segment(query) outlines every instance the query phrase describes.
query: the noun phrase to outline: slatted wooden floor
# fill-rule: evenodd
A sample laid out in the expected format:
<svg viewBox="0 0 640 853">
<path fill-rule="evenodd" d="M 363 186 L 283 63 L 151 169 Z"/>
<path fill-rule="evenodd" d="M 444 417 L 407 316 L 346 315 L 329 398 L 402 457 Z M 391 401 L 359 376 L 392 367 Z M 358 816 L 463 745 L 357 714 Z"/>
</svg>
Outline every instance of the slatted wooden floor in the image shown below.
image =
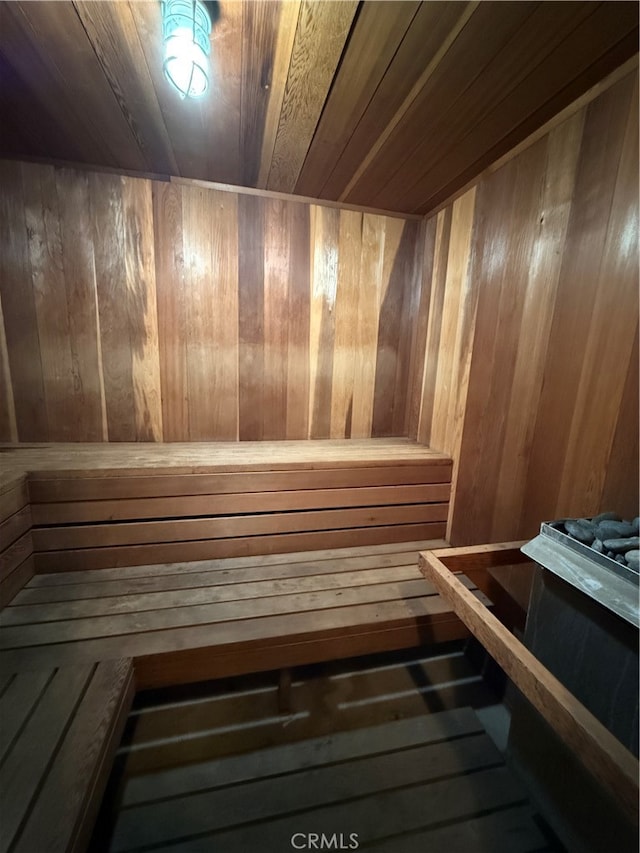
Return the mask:
<svg viewBox="0 0 640 853">
<path fill-rule="evenodd" d="M 200 680 L 449 640 L 467 635 L 451 608 L 418 573 L 417 552 L 443 543 L 431 541 L 260 557 L 235 558 L 189 563 L 35 575 L 0 614 L 0 665 L 13 670 L 132 656 L 139 688 Z"/>
<path fill-rule="evenodd" d="M 382 850 L 451 849 L 451 840 L 471 840 L 481 827 L 492 832 L 496 850 L 537 850 L 545 844 L 531 821 L 525 793 L 503 767 L 502 758 L 471 709 L 462 709 L 380 726 L 270 750 L 268 756 L 232 757 L 218 761 L 206 788 L 184 791 L 185 774 L 175 773 L 175 787 L 167 797 L 167 774 L 164 778 L 166 799 L 152 804 L 132 803 L 120 815 L 111 850 L 120 853 L 160 844 L 160 849 L 194 851 L 217 849 L 226 852 L 287 850 L 293 833 L 341 833 L 346 840 L 354 832 L 359 840 Z M 499 846 L 503 833 L 518 833 L 520 844 Z M 476 819 L 485 811 L 504 811 L 491 819 Z M 472 826 L 455 825 L 467 818 Z M 429 830 L 431 824 L 441 825 L 438 830 Z"/>
<path fill-rule="evenodd" d="M 275 697 L 268 685 L 175 701 L 141 702 L 131 742 L 121 750 L 128 763 L 115 821 L 100 824 L 93 840 L 97 850 L 118 853 L 140 853 L 144 850 L 241 853 L 278 853 L 292 849 L 291 838 L 296 832 L 342 837 L 345 850 L 353 832 L 358 836 L 358 848 L 393 853 L 520 853 L 558 849 L 542 830 L 525 791 L 504 766 L 502 755 L 486 733 L 479 716 L 470 708 L 456 708 L 449 678 L 454 677 L 459 697 L 486 702 L 486 688 L 460 651 L 454 651 L 420 660 L 341 672 L 326 677 L 297 680 L 293 713 L 274 722 Z M 164 768 L 152 758 L 140 759 L 139 752 L 166 754 L 167 741 L 173 741 L 175 758 L 184 744 L 199 744 L 200 760 L 190 751 L 185 765 Z M 429 714 L 424 695 L 432 690 L 449 710 Z M 322 706 L 321 712 L 310 702 L 315 680 Z M 414 683 L 417 671 L 421 671 L 429 686 Z M 241 740 L 241 733 L 249 734 L 248 743 Z"/>
<path fill-rule="evenodd" d="M 126 763 L 127 792 L 144 788 L 150 778 L 154 784 L 151 798 L 159 796 L 164 772 L 185 765 L 204 767 L 221 757 L 253 751 L 268 755 L 267 747 L 280 746 L 382 724 L 401 719 L 470 705 L 483 715 L 496 708 L 496 692 L 482 674 L 480 664 L 464 651 L 467 640 L 456 640 L 444 644 L 295 667 L 287 694 L 288 701 L 283 708 L 279 672 L 267 672 L 157 690 L 142 691 L 136 695 L 118 761 Z"/>
</svg>

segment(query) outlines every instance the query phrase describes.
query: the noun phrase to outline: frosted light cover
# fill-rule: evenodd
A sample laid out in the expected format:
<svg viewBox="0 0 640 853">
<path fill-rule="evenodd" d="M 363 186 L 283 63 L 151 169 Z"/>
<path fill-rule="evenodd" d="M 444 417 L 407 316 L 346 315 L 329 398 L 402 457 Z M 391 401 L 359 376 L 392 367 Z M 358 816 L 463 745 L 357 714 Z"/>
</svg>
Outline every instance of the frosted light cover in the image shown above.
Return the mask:
<svg viewBox="0 0 640 853">
<path fill-rule="evenodd" d="M 187 0 L 166 0 L 163 4 L 164 70 L 165 76 L 179 92 L 181 98 L 196 98 L 203 95 L 208 87 L 211 20 L 205 8 L 200 2 Z"/>
</svg>

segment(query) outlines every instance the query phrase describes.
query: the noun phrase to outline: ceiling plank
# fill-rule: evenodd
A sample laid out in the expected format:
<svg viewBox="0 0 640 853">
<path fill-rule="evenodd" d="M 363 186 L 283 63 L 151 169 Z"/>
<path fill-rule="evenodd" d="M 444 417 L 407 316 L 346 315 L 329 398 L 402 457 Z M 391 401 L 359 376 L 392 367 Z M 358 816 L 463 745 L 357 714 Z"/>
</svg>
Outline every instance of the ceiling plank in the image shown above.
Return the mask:
<svg viewBox="0 0 640 853">
<path fill-rule="evenodd" d="M 493 174 L 575 115 L 585 107 L 633 71 L 637 71 L 640 59 L 637 51 L 633 56 L 608 75 L 603 77 L 594 85 L 564 108 L 557 112 L 546 122 L 538 126 L 526 137 L 509 148 L 505 153 L 497 153 L 491 161 L 483 160 L 479 170 L 459 188 L 456 184 L 442 201 L 429 201 L 424 213 L 402 215 L 412 216 L 430 221 L 473 187 L 478 185 L 484 178 Z"/>
<path fill-rule="evenodd" d="M 257 188 L 265 189 L 272 160 L 283 101 L 286 83 L 288 75 L 302 0 L 289 0 L 281 4 L 280 18 L 269 95 L 265 124 L 259 174 Z"/>
<path fill-rule="evenodd" d="M 242 43 L 242 79 L 240 144 L 242 153 L 243 173 L 242 184 L 255 186 L 259 176 L 263 136 L 272 79 L 272 69 L 275 58 L 277 34 L 281 3 L 270 0 L 255 0 L 244 4 Z"/>
<path fill-rule="evenodd" d="M 177 166 L 154 86 L 140 42 L 129 2 L 111 3 L 76 0 L 74 5 L 97 58 L 140 149 L 150 169 L 166 174 L 175 174 Z"/>
<path fill-rule="evenodd" d="M 564 62 L 566 76 L 575 57 L 576 40 L 575 31 L 583 32 L 581 25 L 596 13 L 601 4 L 590 2 L 567 4 L 542 3 L 523 23 L 522 28 L 497 51 L 483 71 L 449 107 L 440 110 L 430 123 L 430 129 L 413 152 L 414 167 L 409 175 L 407 171 L 389 170 L 386 185 L 378 186 L 378 192 L 390 204 L 410 196 L 409 204 L 418 204 L 425 199 L 425 188 L 419 179 L 427 172 L 433 181 L 435 171 L 460 141 L 471 137 L 476 152 L 483 150 L 478 134 L 478 124 L 487 125 L 487 116 L 491 115 L 491 128 L 500 135 L 500 127 L 508 123 L 514 112 L 521 115 L 535 98 L 536 90 L 553 87 L 556 80 L 564 80 L 565 75 L 549 74 L 549 63 L 555 52 L 561 54 L 560 62 Z M 587 28 L 589 43 L 593 44 L 594 32 L 593 24 Z M 522 85 L 529 77 L 532 85 Z M 504 109 L 510 102 L 512 111 Z"/>
<path fill-rule="evenodd" d="M 595 63 L 587 68 L 560 92 L 544 102 L 538 109 L 514 126 L 493 145 L 471 146 L 469 137 L 452 152 L 452 158 L 442 165 L 449 179 L 445 184 L 441 180 L 432 183 L 431 194 L 423 192 L 414 212 L 424 215 L 449 197 L 468 181 L 476 177 L 486 168 L 492 165 L 507 152 L 529 137 L 537 128 L 546 124 L 558 114 L 567 102 L 571 104 L 603 78 L 609 68 L 624 68 L 629 58 L 637 65 L 638 29 L 630 33 Z M 479 127 L 479 137 L 484 137 L 486 127 Z M 474 159 L 473 153 L 481 150 L 483 155 Z M 512 105 L 504 104 L 505 111 Z"/>
<path fill-rule="evenodd" d="M 304 0 L 298 23 L 271 167 L 267 187 L 276 191 L 293 192 L 329 91 L 337 67 L 343 52 L 358 5 L 357 0 L 326 0 L 319 2 Z"/>
<path fill-rule="evenodd" d="M 81 139 L 86 162 L 105 162 L 125 168 L 144 170 L 147 165 L 103 72 L 96 60 L 93 49 L 72 4 L 55 2 L 3 4 L 2 50 L 33 90 L 38 90 L 44 85 L 50 87 L 47 95 L 55 104 L 56 121 L 63 121 L 66 130 Z M 90 111 L 82 107 L 91 103 Z"/>
<path fill-rule="evenodd" d="M 615 0 L 588 2 L 529 0 L 483 0 L 428 2 L 407 0 L 221 0 L 212 33 L 210 86 L 205 98 L 182 100 L 164 76 L 160 0 L 112 0 L 38 3 L 0 0 L 0 156 L 72 164 L 123 174 L 169 176 L 268 191 L 283 191 L 328 202 L 417 216 L 433 209 L 480 173 L 637 52 L 638 3 Z"/>
<path fill-rule="evenodd" d="M 0 67 L 2 71 L 0 94 L 2 107 L 3 131 L 0 137 L 3 152 L 12 151 L 4 117 L 12 118 L 29 141 L 30 149 L 21 153 L 58 156 L 86 163 L 104 163 L 115 165 L 114 160 L 102 142 L 91 131 L 91 124 L 84 125 L 66 99 L 63 85 L 52 71 L 49 64 L 25 33 L 24 25 L 19 18 L 17 4 L 1 3 L 0 8 Z"/>
<path fill-rule="evenodd" d="M 523 27 L 540 3 L 523 1 L 515 3 L 479 2 L 463 26 L 456 26 L 426 71 L 418 92 L 418 84 L 413 88 L 411 103 L 404 102 L 402 115 L 394 120 L 380 137 L 339 198 L 352 202 L 377 193 L 378 189 L 386 184 L 388 176 L 402 166 L 413 171 L 416 165 L 414 153 L 424 138 L 432 138 L 431 129 L 445 111 L 449 111 L 475 79 L 483 75 L 495 56 Z M 495 6 L 502 7 L 497 15 Z"/>
<path fill-rule="evenodd" d="M 364 155 L 375 147 L 376 141 L 389 127 L 393 127 L 394 116 L 403 112 L 431 73 L 447 43 L 466 23 L 478 3 L 439 2 L 435 3 L 422 3 L 372 99 L 340 156 L 327 173 L 321 192 L 323 198 L 339 198 L 362 163 Z"/>
<path fill-rule="evenodd" d="M 34 109 L 34 94 L 16 69 L 0 51 L 0 115 L 2 119 L 2 131 L 0 135 L 0 146 L 3 156 L 25 157 L 25 156 L 63 158 L 71 156 L 79 160 L 83 157 L 83 152 L 74 139 L 61 128 L 50 105 L 39 99 Z M 5 19 L 0 8 L 0 32 Z"/>
<path fill-rule="evenodd" d="M 400 3 L 383 1 L 364 5 L 353 28 L 348 47 L 333 84 L 295 189 L 303 195 L 317 195 L 321 190 L 336 160 L 344 149 L 389 67 L 420 5 L 417 1 Z"/>
<path fill-rule="evenodd" d="M 460 33 L 466 26 L 479 5 L 479 1 L 467 3 L 444 39 L 439 41 L 437 50 L 383 131 L 377 136 L 374 144 L 365 157 L 355 170 L 346 186 L 339 196 L 341 200 L 347 197 L 362 175 L 376 158 L 378 154 L 421 92 Z"/>
</svg>

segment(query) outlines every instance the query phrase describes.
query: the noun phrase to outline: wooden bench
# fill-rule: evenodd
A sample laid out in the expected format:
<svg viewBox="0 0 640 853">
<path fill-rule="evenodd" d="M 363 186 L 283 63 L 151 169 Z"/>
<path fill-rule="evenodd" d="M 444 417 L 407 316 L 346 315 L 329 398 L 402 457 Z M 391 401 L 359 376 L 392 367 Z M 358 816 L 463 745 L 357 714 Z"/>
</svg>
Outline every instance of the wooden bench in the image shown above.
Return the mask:
<svg viewBox="0 0 640 853">
<path fill-rule="evenodd" d="M 28 479 L 35 572 L 80 570 L 226 557 L 268 554 L 443 538 L 448 514 L 452 459 L 403 438 L 365 441 L 256 442 L 191 445 L 60 445 L 16 448 L 0 447 L 5 462 Z M 23 490 L 25 486 L 14 481 L 14 489 Z"/>
<path fill-rule="evenodd" d="M 407 440 L 177 445 L 97 445 L 0 447 L 5 464 L 0 484 L 1 559 L 0 665 L 5 691 L 2 699 L 13 714 L 0 779 L 12 820 L 3 823 L 2 850 L 82 849 L 131 697 L 133 672 L 136 689 L 214 678 L 450 640 L 468 633 L 451 609 L 418 574 L 417 551 L 443 544 L 450 491 L 451 459 Z M 59 831 L 56 800 L 64 803 Z M 33 748 L 35 730 L 43 735 Z"/>
<path fill-rule="evenodd" d="M 86 848 L 134 693 L 132 664 L 128 658 L 91 664 L 82 664 L 14 672 L 3 671 L 0 683 L 0 796 L 2 804 L 0 826 L 0 852 L 5 853 L 42 853 L 46 851 L 80 851 Z"/>
<path fill-rule="evenodd" d="M 433 588 L 420 575 L 417 565 L 418 550 L 439 544 L 435 541 L 303 553 L 227 559 L 213 561 L 35 575 L 0 614 L 1 665 L 18 670 L 125 657 L 133 658 L 138 688 L 201 680 L 446 641 L 466 636 L 466 630 Z M 485 601 L 475 584 L 465 581 Z"/>
<path fill-rule="evenodd" d="M 467 633 L 451 609 L 417 573 L 417 552 L 429 542 L 188 563 L 35 575 L 0 614 L 0 648 L 2 743 L 7 755 L 0 765 L 0 794 L 3 800 L 1 851 L 84 850 L 135 687 L 146 688 L 251 672 L 454 639 Z M 464 578 L 464 583 L 486 602 L 475 586 Z"/>
<path fill-rule="evenodd" d="M 4 735 L 12 750 L 0 770 L 2 793 L 20 783 L 4 803 L 13 816 L 3 831 L 12 850 L 82 850 L 132 694 L 131 671 L 137 689 L 447 640 L 468 634 L 452 609 L 418 573 L 417 551 L 436 542 L 402 545 L 367 546 L 310 553 L 222 559 L 217 561 L 35 575 L 0 614 L 0 663 L 4 708 L 10 709 L 10 723 Z M 504 565 L 514 561 L 513 546 L 489 560 L 466 559 L 463 551 L 461 561 L 486 589 L 493 579 L 482 569 L 494 562 Z M 489 603 L 472 582 L 460 575 L 461 582 L 483 603 Z M 56 696 L 64 693 L 66 704 L 59 710 Z M 60 830 L 56 804 L 63 802 Z M 38 742 L 30 749 L 35 729 L 39 734 Z"/>
</svg>

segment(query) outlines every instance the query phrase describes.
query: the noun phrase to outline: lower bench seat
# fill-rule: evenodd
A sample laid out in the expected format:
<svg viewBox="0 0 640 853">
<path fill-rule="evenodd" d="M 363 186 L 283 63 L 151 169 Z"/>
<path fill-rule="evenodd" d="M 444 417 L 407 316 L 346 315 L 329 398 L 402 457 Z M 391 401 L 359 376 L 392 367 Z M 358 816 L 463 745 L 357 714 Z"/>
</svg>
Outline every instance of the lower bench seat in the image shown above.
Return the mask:
<svg viewBox="0 0 640 853">
<path fill-rule="evenodd" d="M 0 852 L 83 851 L 86 844 L 134 690 L 272 669 L 446 641 L 468 636 L 468 631 L 444 598 L 419 574 L 417 553 L 444 545 L 440 540 L 308 552 L 35 575 L 0 614 L 0 796 L 2 800 Z M 491 547 L 491 554 L 465 554 L 466 549 L 453 549 L 461 564 L 487 590 L 486 566 L 512 564 L 517 551 L 512 545 Z M 457 574 L 464 586 L 486 605 L 489 601 L 465 574 Z"/>
<path fill-rule="evenodd" d="M 438 642 L 466 636 L 467 632 L 452 610 L 418 572 L 418 551 L 443 545 L 440 540 L 193 562 L 35 575 L 0 614 L 0 795 L 2 802 L 0 853 L 35 853 L 85 849 L 135 689 L 177 684 Z M 466 577 L 465 585 L 486 603 L 487 600 Z"/>
<path fill-rule="evenodd" d="M 83 850 L 134 688 L 158 687 L 447 641 L 468 634 L 450 607 L 418 573 L 418 551 L 443 546 L 451 484 L 452 459 L 405 438 L 357 441 L 205 443 L 194 445 L 84 445 L 0 446 L 5 467 L 0 478 L 0 608 L 0 675 L 2 825 L 0 851 Z"/>
<path fill-rule="evenodd" d="M 466 636 L 466 631 L 445 602 L 421 576 L 417 566 L 417 552 L 443 544 L 433 541 L 164 565 L 36 575 L 0 614 L 0 662 L 4 669 L 40 668 L 131 656 L 139 689 L 195 681 L 451 640 Z M 468 587 L 483 596 L 468 580 Z"/>
<path fill-rule="evenodd" d="M 13 672 L 3 669 L 0 680 L 0 800 L 2 804 L 0 824 L 0 853 L 39 853 L 63 851 L 81 851 L 86 848 L 134 693 L 133 668 L 130 658 L 94 663 L 87 663 Z"/>
</svg>

